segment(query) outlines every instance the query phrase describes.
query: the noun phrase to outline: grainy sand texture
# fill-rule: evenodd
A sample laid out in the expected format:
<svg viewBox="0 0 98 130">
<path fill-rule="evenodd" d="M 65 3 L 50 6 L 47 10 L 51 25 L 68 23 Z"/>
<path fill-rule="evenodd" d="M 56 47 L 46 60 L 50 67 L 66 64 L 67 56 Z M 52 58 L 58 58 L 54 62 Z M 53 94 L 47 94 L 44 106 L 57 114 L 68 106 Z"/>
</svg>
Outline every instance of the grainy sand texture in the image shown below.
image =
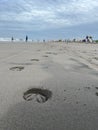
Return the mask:
<svg viewBox="0 0 98 130">
<path fill-rule="evenodd" d="M 26 42 L 28 43 L 14 42 L 0 42 L 0 130 L 98 130 L 98 44 L 73 43 L 32 43 Z"/>
</svg>

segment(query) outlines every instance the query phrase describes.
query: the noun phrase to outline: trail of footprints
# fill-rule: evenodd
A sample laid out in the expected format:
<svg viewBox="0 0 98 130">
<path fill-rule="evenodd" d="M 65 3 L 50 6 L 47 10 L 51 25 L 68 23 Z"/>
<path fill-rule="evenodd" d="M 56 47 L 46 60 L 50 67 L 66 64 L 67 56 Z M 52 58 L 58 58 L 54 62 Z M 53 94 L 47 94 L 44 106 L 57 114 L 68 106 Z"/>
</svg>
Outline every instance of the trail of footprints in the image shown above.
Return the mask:
<svg viewBox="0 0 98 130">
<path fill-rule="evenodd" d="M 44 103 L 49 100 L 52 96 L 52 92 L 50 90 L 46 89 L 37 88 L 33 88 L 31 89 L 30 89 L 25 92 L 24 91 L 23 98 L 24 100 L 29 101 L 34 100 L 38 102 L 39 103 Z M 24 66 L 20 66 L 20 65 L 32 65 L 30 62 L 29 64 L 27 63 L 13 63 L 17 65 L 18 64 L 19 66 L 15 66 L 10 68 L 9 69 L 9 70 L 14 71 L 20 71 L 24 70 L 25 67 Z M 38 59 L 33 58 L 35 59 L 30 59 L 30 61 L 37 62 L 40 60 Z M 43 55 L 43 57 L 48 57 L 48 55 Z"/>
<path fill-rule="evenodd" d="M 52 92 L 51 91 L 47 89 L 36 88 L 32 88 L 30 89 L 25 92 L 24 91 L 23 98 L 24 100 L 29 101 L 34 100 L 38 102 L 39 103 L 44 103 L 49 100 L 52 96 Z M 22 63 L 18 66 L 15 66 L 10 68 L 9 70 L 14 71 L 20 71 L 24 70 L 25 67 L 23 66 L 19 66 L 22 65 L 32 65 L 27 63 L 26 63 Z M 30 61 L 37 62 L 40 60 L 38 59 L 30 59 Z M 57 55 L 57 53 L 47 52 L 45 53 L 48 54 L 52 54 Z M 88 87 L 85 87 L 85 89 L 89 90 L 92 88 Z M 95 95 L 98 96 L 98 91 L 96 93 L 95 91 Z M 48 55 L 43 55 L 43 57 L 48 57 Z M 95 87 L 96 90 L 98 90 L 98 88 L 98 87 Z M 64 97 L 64 102 L 66 100 Z M 79 102 L 76 102 L 77 105 Z"/>
<path fill-rule="evenodd" d="M 19 65 L 32 65 L 32 63 L 19 63 L 18 62 L 19 66 L 15 66 L 10 68 L 9 70 L 16 71 L 21 71 L 26 67 L 22 66 Z M 39 59 L 32 59 L 29 61 L 39 61 Z M 15 64 L 15 63 L 14 62 L 14 64 Z M 17 63 L 16 62 L 16 64 L 17 64 Z"/>
<path fill-rule="evenodd" d="M 14 64 L 18 65 L 20 66 L 15 66 L 10 68 L 10 70 L 15 71 L 20 71 L 24 70 L 25 67 L 21 65 L 32 65 L 32 63 L 11 63 Z M 38 62 L 39 60 L 40 59 L 32 58 L 34 59 L 30 59 L 30 61 L 34 62 Z M 50 52 L 46 52 L 46 54 L 50 54 L 57 55 L 57 53 Z M 48 56 L 49 55 L 44 55 L 42 56 L 47 58 Z"/>
</svg>

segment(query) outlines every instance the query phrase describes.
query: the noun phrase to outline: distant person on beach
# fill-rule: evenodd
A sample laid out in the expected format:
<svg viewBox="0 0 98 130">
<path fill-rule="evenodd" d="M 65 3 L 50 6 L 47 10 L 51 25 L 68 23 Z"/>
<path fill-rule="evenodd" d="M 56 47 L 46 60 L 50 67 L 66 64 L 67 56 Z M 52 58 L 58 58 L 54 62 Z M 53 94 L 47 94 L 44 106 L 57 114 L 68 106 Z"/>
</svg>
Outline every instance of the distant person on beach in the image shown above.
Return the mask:
<svg viewBox="0 0 98 130">
<path fill-rule="evenodd" d="M 93 41 L 92 36 L 86 36 L 86 42 L 89 43 L 93 43 Z"/>
<path fill-rule="evenodd" d="M 89 38 L 90 37 L 86 36 L 86 42 L 89 42 Z"/>
<path fill-rule="evenodd" d="M 13 43 L 14 38 L 12 36 L 11 40 Z"/>
<path fill-rule="evenodd" d="M 45 39 L 43 39 L 43 42 L 45 42 Z"/>
<path fill-rule="evenodd" d="M 28 40 L 28 36 L 26 34 L 26 43 Z"/>
</svg>

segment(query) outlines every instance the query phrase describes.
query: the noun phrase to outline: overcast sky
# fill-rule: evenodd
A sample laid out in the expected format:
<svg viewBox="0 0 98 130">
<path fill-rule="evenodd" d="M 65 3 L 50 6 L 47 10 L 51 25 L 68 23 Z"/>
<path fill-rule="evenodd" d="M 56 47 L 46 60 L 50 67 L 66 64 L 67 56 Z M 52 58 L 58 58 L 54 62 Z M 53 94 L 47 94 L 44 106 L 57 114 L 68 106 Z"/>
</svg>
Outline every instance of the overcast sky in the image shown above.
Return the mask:
<svg viewBox="0 0 98 130">
<path fill-rule="evenodd" d="M 98 0 L 0 0 L 0 37 L 9 37 L 13 36 L 19 38 L 24 38 L 26 34 L 27 35 L 32 39 L 44 39 L 42 38 L 49 39 L 57 39 L 64 38 L 62 39 L 71 38 L 85 37 L 85 35 L 91 35 L 96 39 L 98 39 Z"/>
</svg>

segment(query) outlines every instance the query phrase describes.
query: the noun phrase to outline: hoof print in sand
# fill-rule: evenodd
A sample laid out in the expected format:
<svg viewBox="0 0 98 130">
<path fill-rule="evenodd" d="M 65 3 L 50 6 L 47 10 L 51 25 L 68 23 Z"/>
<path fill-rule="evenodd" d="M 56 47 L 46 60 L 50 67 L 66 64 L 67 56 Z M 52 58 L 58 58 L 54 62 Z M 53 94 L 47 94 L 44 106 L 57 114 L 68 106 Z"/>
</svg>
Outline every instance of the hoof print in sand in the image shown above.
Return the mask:
<svg viewBox="0 0 98 130">
<path fill-rule="evenodd" d="M 39 61 L 39 59 L 31 59 L 31 61 Z"/>
<path fill-rule="evenodd" d="M 39 103 L 45 103 L 50 97 L 51 99 L 52 93 L 50 90 L 38 88 L 33 88 L 28 90 L 23 94 L 23 96 L 24 100 L 28 101 L 35 100 Z"/>
<path fill-rule="evenodd" d="M 25 68 L 22 66 L 17 66 L 15 67 L 11 67 L 10 70 L 15 71 L 21 71 Z"/>
</svg>

